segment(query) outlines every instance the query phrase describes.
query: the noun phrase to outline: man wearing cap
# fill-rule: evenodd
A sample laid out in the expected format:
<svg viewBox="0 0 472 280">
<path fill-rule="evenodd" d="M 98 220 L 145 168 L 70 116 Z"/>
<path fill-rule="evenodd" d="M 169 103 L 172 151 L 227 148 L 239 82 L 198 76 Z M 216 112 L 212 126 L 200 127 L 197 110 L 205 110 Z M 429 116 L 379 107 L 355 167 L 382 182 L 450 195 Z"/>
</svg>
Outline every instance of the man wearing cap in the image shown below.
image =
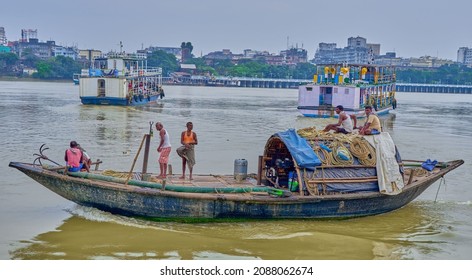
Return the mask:
<svg viewBox="0 0 472 280">
<path fill-rule="evenodd" d="M 65 151 L 65 155 L 64 159 L 66 162 L 68 169 L 68 171 L 73 172 L 77 172 L 81 170 L 83 166 L 82 160 L 83 154 L 79 148 L 77 147 L 78 145 L 76 141 L 71 141 L 70 144 L 70 148 Z"/>
</svg>

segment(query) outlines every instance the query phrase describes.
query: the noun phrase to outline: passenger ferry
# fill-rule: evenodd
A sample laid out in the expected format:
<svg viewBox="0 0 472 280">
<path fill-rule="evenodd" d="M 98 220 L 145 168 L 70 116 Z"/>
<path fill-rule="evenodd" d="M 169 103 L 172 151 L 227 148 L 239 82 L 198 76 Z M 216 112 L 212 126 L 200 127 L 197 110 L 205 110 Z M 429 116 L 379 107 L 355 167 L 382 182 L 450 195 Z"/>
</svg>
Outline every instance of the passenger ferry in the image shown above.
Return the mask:
<svg viewBox="0 0 472 280">
<path fill-rule="evenodd" d="M 154 102 L 159 98 L 164 98 L 164 92 L 162 88 L 162 69 L 157 67 L 152 68 L 148 68 L 145 60 L 131 54 L 119 53 L 109 53 L 106 57 L 96 58 L 89 69 L 82 69 L 80 77 L 79 87 L 80 97 L 82 104 L 91 105 L 110 105 L 127 106 L 142 105 L 150 102 Z"/>
<path fill-rule="evenodd" d="M 347 113 L 361 118 L 365 116 L 364 108 L 368 105 L 372 106 L 375 110 L 377 115 L 386 114 L 391 110 L 396 108 L 395 89 L 396 75 L 394 66 L 384 66 L 368 64 L 331 64 L 327 65 L 317 65 L 317 72 L 313 77 L 313 82 L 311 83 L 299 86 L 298 107 L 299 112 L 305 116 L 321 118 L 335 117 L 335 106 L 342 105 Z"/>
</svg>

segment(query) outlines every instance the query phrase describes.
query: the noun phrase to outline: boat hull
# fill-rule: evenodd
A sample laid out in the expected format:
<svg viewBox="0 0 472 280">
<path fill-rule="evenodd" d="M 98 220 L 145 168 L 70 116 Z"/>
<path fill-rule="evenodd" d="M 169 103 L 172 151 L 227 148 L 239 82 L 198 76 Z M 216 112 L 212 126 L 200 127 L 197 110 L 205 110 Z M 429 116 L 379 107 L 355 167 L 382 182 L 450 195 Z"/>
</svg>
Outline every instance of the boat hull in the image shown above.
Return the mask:
<svg viewBox="0 0 472 280">
<path fill-rule="evenodd" d="M 90 97 L 88 96 L 80 97 L 82 104 L 87 105 L 101 105 L 124 106 L 138 106 L 157 101 L 160 95 L 151 95 L 153 96 L 143 97 L 136 96 L 137 98 L 130 99 L 126 98 L 110 97 Z"/>
<path fill-rule="evenodd" d="M 298 106 L 297 108 L 302 115 L 306 117 L 319 118 L 328 118 L 337 117 L 337 116 L 333 109 L 326 109 L 326 107 L 320 106 Z M 354 115 L 358 118 L 365 118 L 365 110 L 363 109 L 361 110 L 344 110 L 350 115 Z M 389 105 L 388 107 L 380 108 L 376 111 L 376 115 L 388 115 L 393 108 Z"/>
<path fill-rule="evenodd" d="M 375 192 L 324 196 L 302 196 L 278 197 L 260 193 L 231 194 L 213 193 L 186 193 L 169 191 L 152 188 L 147 188 L 110 182 L 96 181 L 72 177 L 43 169 L 39 166 L 14 162 L 10 162 L 10 167 L 16 168 L 42 185 L 61 196 L 78 204 L 95 208 L 117 214 L 128 216 L 155 218 L 244 218 L 271 219 L 294 218 L 349 218 L 376 215 L 392 211 L 405 206 L 446 173 L 464 163 L 458 161 L 453 166 L 422 182 L 405 187 L 399 195 L 386 195 Z"/>
</svg>

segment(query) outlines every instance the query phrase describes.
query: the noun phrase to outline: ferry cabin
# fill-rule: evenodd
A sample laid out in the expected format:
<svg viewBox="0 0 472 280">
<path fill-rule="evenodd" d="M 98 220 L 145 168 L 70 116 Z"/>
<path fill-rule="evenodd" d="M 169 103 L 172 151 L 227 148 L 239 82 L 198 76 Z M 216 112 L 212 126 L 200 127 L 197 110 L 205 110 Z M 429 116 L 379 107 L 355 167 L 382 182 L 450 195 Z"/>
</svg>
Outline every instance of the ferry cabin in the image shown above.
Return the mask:
<svg viewBox="0 0 472 280">
<path fill-rule="evenodd" d="M 359 117 L 365 117 L 364 107 L 368 105 L 372 106 L 378 114 L 386 114 L 391 110 L 394 103 L 395 89 L 395 67 L 387 66 L 361 65 L 340 65 L 322 65 L 317 67 L 317 72 L 313 78 L 313 83 L 299 86 L 298 107 L 299 111 L 305 116 L 310 117 L 335 117 L 335 107 L 339 105 L 343 106 L 348 114 L 353 114 Z"/>
</svg>

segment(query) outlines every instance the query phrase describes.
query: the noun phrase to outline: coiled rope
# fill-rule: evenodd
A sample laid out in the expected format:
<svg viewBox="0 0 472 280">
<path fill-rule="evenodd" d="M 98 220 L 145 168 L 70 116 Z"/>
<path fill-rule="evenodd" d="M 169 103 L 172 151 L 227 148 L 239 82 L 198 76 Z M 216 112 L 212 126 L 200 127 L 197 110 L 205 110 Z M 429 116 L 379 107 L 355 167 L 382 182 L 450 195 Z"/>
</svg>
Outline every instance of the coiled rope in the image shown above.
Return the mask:
<svg viewBox="0 0 472 280">
<path fill-rule="evenodd" d="M 360 164 L 371 167 L 376 165 L 376 150 L 371 146 L 367 140 L 357 134 L 344 134 L 319 131 L 314 127 L 306 127 L 308 128 L 299 129 L 297 132 L 300 136 L 308 140 L 309 143 L 313 150 L 324 165 L 346 165 L 351 164 L 355 161 L 353 157 L 357 158 Z M 320 147 L 320 142 L 331 148 L 332 152 L 328 152 Z M 343 159 L 339 156 L 340 153 L 344 155 L 348 158 L 347 160 Z M 349 148 L 345 147 L 349 144 Z"/>
<path fill-rule="evenodd" d="M 351 153 L 359 160 L 359 162 L 365 166 L 375 166 L 376 164 L 376 153 L 374 149 L 364 138 L 356 137 L 352 139 L 351 138 L 350 149 Z"/>
</svg>

